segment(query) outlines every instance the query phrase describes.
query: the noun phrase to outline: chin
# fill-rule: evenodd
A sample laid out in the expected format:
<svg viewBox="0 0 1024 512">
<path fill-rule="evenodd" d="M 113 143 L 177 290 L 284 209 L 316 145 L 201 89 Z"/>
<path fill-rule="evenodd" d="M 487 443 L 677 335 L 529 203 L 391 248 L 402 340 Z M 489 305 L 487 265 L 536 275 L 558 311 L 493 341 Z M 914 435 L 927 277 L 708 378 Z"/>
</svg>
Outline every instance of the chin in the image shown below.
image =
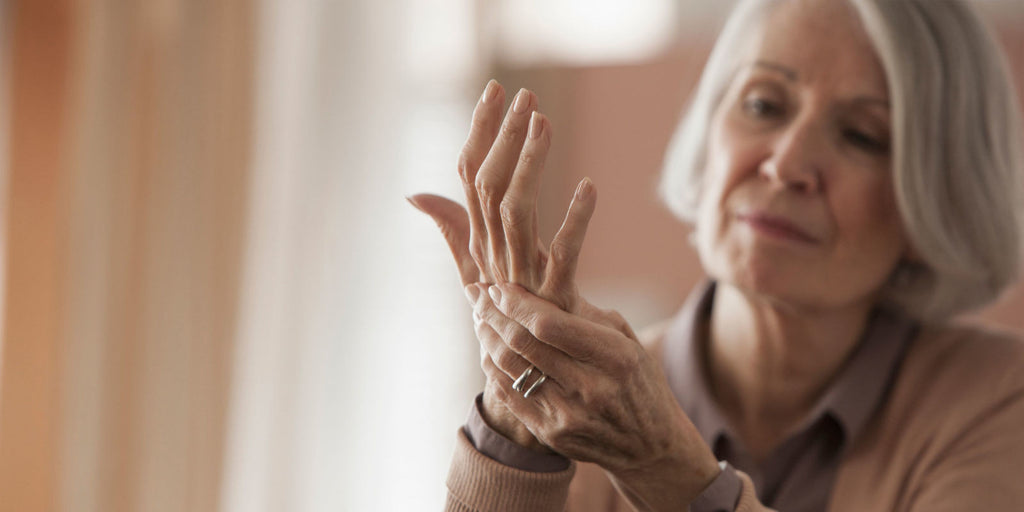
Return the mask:
<svg viewBox="0 0 1024 512">
<path fill-rule="evenodd" d="M 870 308 L 877 298 L 877 291 L 865 290 L 853 283 L 835 283 L 825 277 L 799 268 L 794 272 L 776 268 L 753 267 L 737 268 L 734 272 L 725 272 L 721 278 L 713 277 L 720 283 L 733 287 L 752 301 L 769 304 L 776 308 L 802 314 L 817 314 L 852 309 Z"/>
<path fill-rule="evenodd" d="M 721 264 L 726 258 L 719 258 L 720 265 L 706 267 L 711 278 L 723 285 L 731 286 L 753 301 L 768 303 L 788 309 L 804 311 L 826 309 L 835 305 L 835 298 L 820 284 L 826 281 L 805 266 L 795 265 L 791 262 L 783 263 L 761 259 L 749 259 L 741 262 Z"/>
</svg>

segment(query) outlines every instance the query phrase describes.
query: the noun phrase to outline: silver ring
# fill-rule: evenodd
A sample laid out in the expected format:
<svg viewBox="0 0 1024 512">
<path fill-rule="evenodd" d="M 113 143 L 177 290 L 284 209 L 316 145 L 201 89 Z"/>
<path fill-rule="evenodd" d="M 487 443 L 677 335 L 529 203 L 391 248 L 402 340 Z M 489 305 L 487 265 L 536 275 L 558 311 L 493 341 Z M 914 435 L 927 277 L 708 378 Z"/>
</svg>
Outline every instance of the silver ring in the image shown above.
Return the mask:
<svg viewBox="0 0 1024 512">
<path fill-rule="evenodd" d="M 541 384 L 545 382 L 547 378 L 545 374 L 541 374 L 540 378 L 537 379 L 534 383 L 524 394 L 524 398 L 528 398 L 536 391 Z"/>
<path fill-rule="evenodd" d="M 526 381 L 533 372 L 534 367 L 531 365 L 515 380 L 512 386 L 512 389 L 518 392 L 522 393 L 525 385 Z"/>
</svg>

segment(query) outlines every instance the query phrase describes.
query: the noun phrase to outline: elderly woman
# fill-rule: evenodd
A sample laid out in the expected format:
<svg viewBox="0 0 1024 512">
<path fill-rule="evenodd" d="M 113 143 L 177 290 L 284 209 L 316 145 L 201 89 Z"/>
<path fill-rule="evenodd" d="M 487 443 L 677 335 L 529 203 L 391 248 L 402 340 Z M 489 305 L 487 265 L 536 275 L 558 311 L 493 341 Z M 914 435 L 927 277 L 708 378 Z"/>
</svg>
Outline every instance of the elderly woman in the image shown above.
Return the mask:
<svg viewBox="0 0 1024 512">
<path fill-rule="evenodd" d="M 436 196 L 418 195 L 411 200 L 438 222 L 453 251 L 473 309 L 487 383 L 459 437 L 448 481 L 450 510 L 660 510 L 905 511 L 1024 510 L 1024 344 L 1013 336 L 945 322 L 951 315 L 990 302 L 1014 279 L 1021 256 L 1021 134 L 1013 91 L 996 45 L 969 7 L 953 0 L 750 0 L 739 4 L 719 38 L 669 155 L 661 190 L 676 214 L 695 225 L 694 243 L 710 280 L 695 291 L 678 316 L 640 341 L 620 316 L 595 309 L 576 294 L 574 267 L 596 199 L 595 185 L 584 179 L 549 250 L 537 241 L 535 210 L 539 176 L 552 131 L 532 92 L 519 90 L 502 122 L 505 93 L 498 83 L 489 83 L 475 110 L 471 132 L 459 162 L 469 210 Z"/>
</svg>

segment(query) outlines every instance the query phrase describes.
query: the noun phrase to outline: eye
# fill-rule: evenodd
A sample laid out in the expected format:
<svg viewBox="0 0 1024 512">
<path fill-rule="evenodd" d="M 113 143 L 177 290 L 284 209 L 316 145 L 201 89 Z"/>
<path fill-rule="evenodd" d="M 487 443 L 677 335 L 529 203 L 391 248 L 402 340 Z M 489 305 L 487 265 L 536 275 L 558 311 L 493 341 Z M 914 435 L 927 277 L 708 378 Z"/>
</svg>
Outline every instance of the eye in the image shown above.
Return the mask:
<svg viewBox="0 0 1024 512">
<path fill-rule="evenodd" d="M 868 152 L 879 154 L 887 154 L 889 150 L 889 144 L 888 140 L 871 136 L 860 130 L 847 128 L 843 132 L 843 137 L 854 146 Z"/>
<path fill-rule="evenodd" d="M 770 118 L 779 116 L 783 112 L 781 104 L 763 97 L 749 97 L 743 101 L 742 107 L 744 112 L 754 117 L 765 118 Z"/>
</svg>

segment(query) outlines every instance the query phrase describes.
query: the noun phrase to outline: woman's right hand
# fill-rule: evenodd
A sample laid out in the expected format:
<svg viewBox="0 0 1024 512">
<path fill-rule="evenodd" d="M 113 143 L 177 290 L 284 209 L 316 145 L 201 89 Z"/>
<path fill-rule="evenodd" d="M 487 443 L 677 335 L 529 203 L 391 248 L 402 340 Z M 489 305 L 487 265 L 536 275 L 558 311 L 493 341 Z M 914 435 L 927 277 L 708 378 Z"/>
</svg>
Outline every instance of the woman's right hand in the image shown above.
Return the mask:
<svg viewBox="0 0 1024 512">
<path fill-rule="evenodd" d="M 550 143 L 550 127 L 546 118 L 536 110 L 536 96 L 525 88 L 517 94 L 502 122 L 501 116 L 506 94 L 500 84 L 491 80 L 475 107 L 470 134 L 459 157 L 458 168 L 469 211 L 453 201 L 436 195 L 419 194 L 409 198 L 413 205 L 433 218 L 441 230 L 457 264 L 462 282 L 472 303 L 480 292 L 476 283 L 515 283 L 562 308 L 619 329 L 626 324 L 580 299 L 574 276 L 579 253 L 589 220 L 596 204 L 596 192 L 588 179 L 580 183 L 562 225 L 548 249 L 540 240 L 537 228 L 537 200 L 540 176 Z M 484 388 L 483 417 L 491 427 L 519 444 L 539 450 L 546 450 L 494 395 L 492 382 Z M 481 364 L 485 370 L 496 364 L 488 355 L 487 344 L 501 343 L 500 337 L 486 326 L 477 321 L 476 334 L 481 343 Z"/>
</svg>

